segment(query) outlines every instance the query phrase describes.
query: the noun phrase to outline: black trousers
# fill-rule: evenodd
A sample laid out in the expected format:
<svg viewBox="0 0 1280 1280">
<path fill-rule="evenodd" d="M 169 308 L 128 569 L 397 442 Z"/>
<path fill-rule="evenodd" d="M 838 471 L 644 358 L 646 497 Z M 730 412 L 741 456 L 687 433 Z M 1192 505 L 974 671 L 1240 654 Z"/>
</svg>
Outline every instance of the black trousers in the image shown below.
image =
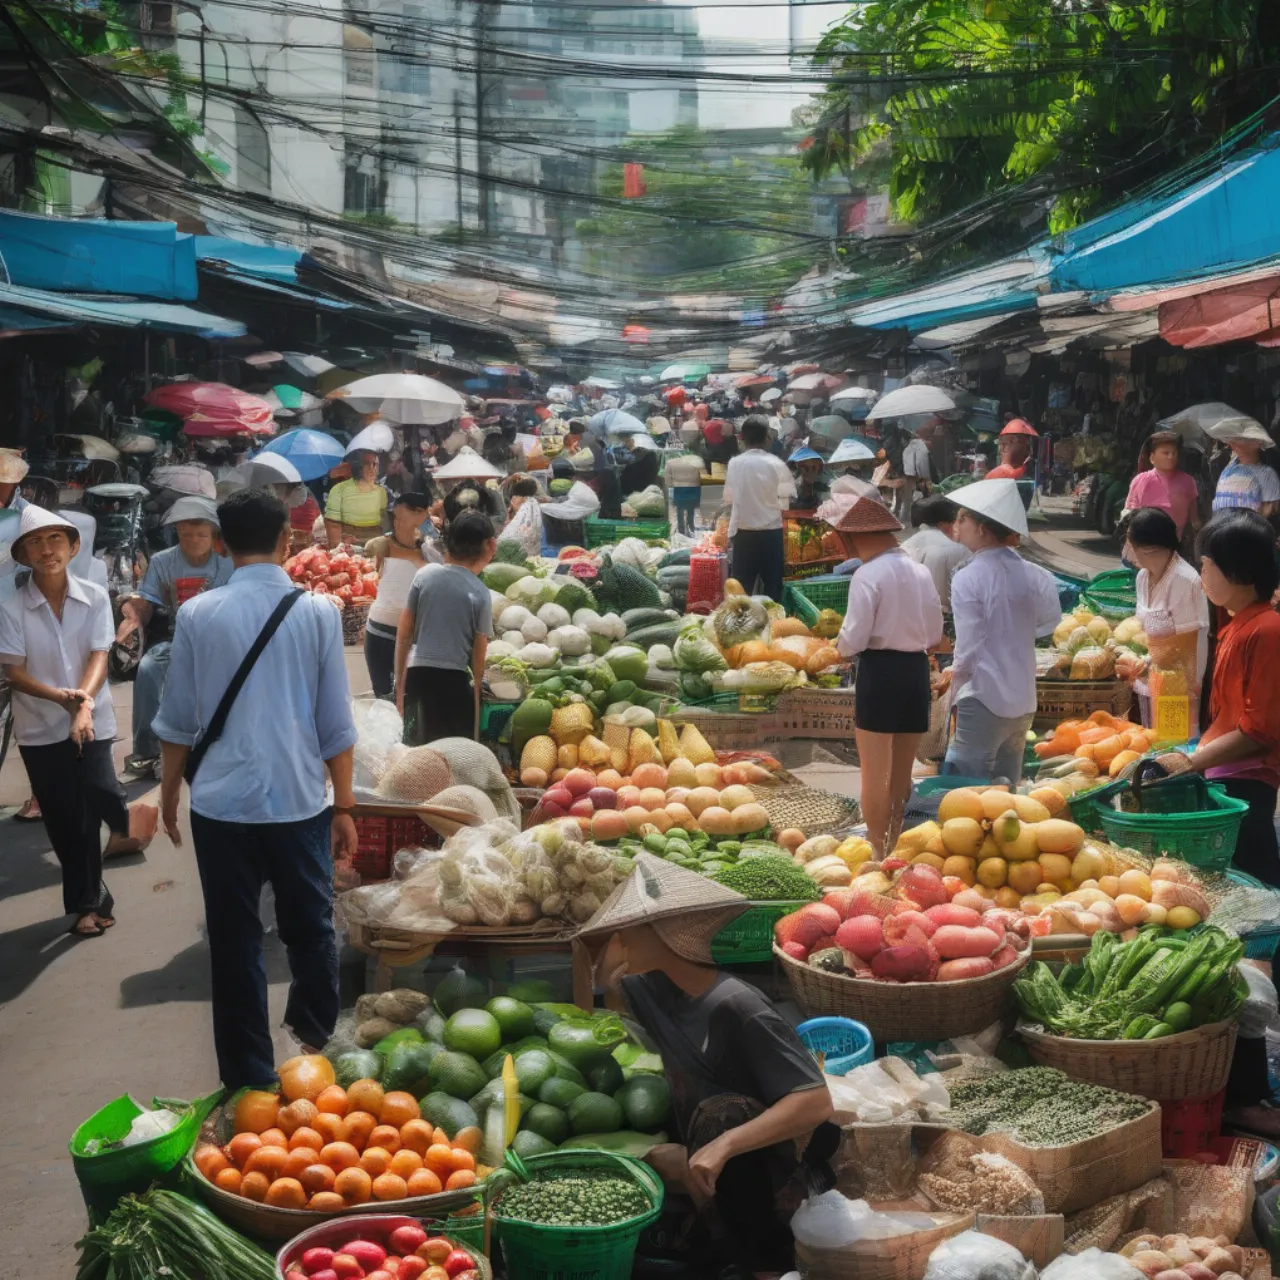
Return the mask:
<svg viewBox="0 0 1280 1280">
<path fill-rule="evenodd" d="M 405 682 L 403 742 L 410 746 L 421 746 L 443 738 L 456 737 L 475 739 L 477 735 L 475 696 L 469 671 L 413 666 L 406 669 Z"/>
<path fill-rule="evenodd" d="M 783 529 L 740 530 L 733 536 L 731 573 L 748 595 L 756 594 L 756 583 L 759 578 L 762 592 L 774 601 L 780 603 L 782 598 L 784 565 L 784 544 Z"/>
<path fill-rule="evenodd" d="M 388 699 L 392 696 L 394 683 L 394 668 L 396 640 L 394 636 L 388 637 L 375 631 L 366 624 L 364 648 L 367 669 L 370 676 L 372 691 L 376 698 Z"/>
<path fill-rule="evenodd" d="M 1271 886 L 1280 887 L 1280 857 L 1275 826 L 1277 798 L 1277 789 L 1257 780 L 1218 779 L 1228 794 L 1249 804 L 1249 811 L 1242 820 L 1232 864 L 1238 869 Z M 1231 1108 L 1251 1105 L 1271 1097 L 1265 1039 L 1239 1037 L 1237 1041 L 1227 1085 L 1226 1107 Z"/>
<path fill-rule="evenodd" d="M 18 747 L 50 841 L 62 871 L 64 912 L 79 915 L 95 911 L 108 916 L 114 903 L 102 879 L 102 851 L 101 826 L 105 823 L 113 833 L 128 834 L 128 815 L 124 791 L 116 777 L 110 740 L 89 742 L 80 747 L 69 739 L 55 744 Z"/>
</svg>

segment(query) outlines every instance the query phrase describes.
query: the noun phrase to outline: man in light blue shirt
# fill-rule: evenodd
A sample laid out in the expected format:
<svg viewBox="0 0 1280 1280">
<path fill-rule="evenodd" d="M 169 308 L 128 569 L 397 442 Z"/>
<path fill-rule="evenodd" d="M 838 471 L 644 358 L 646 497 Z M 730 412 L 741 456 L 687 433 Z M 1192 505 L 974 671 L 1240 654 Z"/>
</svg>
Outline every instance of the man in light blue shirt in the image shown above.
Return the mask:
<svg viewBox="0 0 1280 1280">
<path fill-rule="evenodd" d="M 323 597 L 302 594 L 266 644 L 230 709 L 223 732 L 208 748 L 191 783 L 191 826 L 204 896 L 212 964 L 214 1036 L 222 1082 L 228 1089 L 271 1084 L 275 1078 L 259 911 L 263 883 L 273 886 L 280 936 L 287 948 L 292 979 L 284 1023 L 304 1045 L 320 1046 L 331 1036 L 339 1009 L 337 947 L 333 918 L 333 857 L 350 858 L 356 850 L 352 782 L 354 729 L 338 609 Z M 167 834 L 180 845 L 177 812 L 183 774 L 192 748 L 203 738 L 237 670 L 275 609 L 294 586 L 282 568 L 290 540 L 288 510 L 280 499 L 262 490 L 241 490 L 217 508 L 222 535 L 235 567 L 227 585 L 199 594 L 179 610 L 162 704 L 152 725 L 162 744 L 162 818 Z M 326 765 L 335 790 L 332 808 L 326 792 Z"/>
</svg>

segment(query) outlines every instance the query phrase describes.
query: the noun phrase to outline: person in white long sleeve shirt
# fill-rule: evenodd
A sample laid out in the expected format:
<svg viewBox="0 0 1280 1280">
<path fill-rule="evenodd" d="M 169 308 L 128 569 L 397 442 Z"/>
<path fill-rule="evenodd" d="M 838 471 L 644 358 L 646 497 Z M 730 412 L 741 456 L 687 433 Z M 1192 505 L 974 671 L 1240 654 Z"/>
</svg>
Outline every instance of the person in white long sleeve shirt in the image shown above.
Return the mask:
<svg viewBox="0 0 1280 1280">
<path fill-rule="evenodd" d="M 767 422 L 762 417 L 749 417 L 741 424 L 740 435 L 745 451 L 728 462 L 723 499 L 731 508 L 729 535 L 732 550 L 731 573 L 749 595 L 755 593 L 757 578 L 765 595 L 775 601 L 781 601 L 784 567 L 784 546 L 782 513 L 795 493 L 794 481 L 784 461 L 765 451 L 769 435 Z"/>
<path fill-rule="evenodd" d="M 957 540 L 973 553 L 973 560 L 953 576 L 950 593 L 957 638 L 950 682 L 957 712 L 955 733 L 943 763 L 942 773 L 981 779 L 1004 779 L 1014 785 L 1020 780 L 1026 736 L 1036 709 L 1035 639 L 1052 633 L 1061 615 L 1055 580 L 1046 570 L 1026 562 L 1008 543 L 1012 536 L 1027 534 L 1025 515 L 1014 480 L 984 480 L 957 490 L 950 495 L 960 509 L 955 526 Z"/>
<path fill-rule="evenodd" d="M 878 499 L 860 498 L 834 527 L 849 537 L 862 564 L 851 580 L 845 620 L 835 643 L 842 656 L 859 658 L 855 690 L 855 720 L 862 779 L 861 804 L 870 842 L 878 860 L 895 846 L 911 788 L 911 771 L 919 741 L 929 725 L 931 698 L 928 652 L 939 644 L 943 630 L 942 606 L 928 570 L 908 557 L 898 546 L 894 534 L 903 526 Z"/>
</svg>

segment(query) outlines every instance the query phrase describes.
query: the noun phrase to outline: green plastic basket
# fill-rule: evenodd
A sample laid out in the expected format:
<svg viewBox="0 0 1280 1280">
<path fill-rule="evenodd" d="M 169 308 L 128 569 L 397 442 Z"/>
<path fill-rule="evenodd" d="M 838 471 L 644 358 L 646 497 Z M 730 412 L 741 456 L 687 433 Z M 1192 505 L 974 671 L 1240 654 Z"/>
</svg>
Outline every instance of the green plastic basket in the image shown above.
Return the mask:
<svg viewBox="0 0 1280 1280">
<path fill-rule="evenodd" d="M 784 585 L 783 603 L 788 613 L 811 627 L 817 622 L 820 610 L 829 608 L 843 615 L 847 607 L 850 576 L 826 574 Z"/>
<path fill-rule="evenodd" d="M 647 1164 L 610 1151 L 554 1151 L 524 1159 L 530 1173 L 594 1171 L 628 1176 L 641 1185 L 652 1205 L 647 1212 L 610 1226 L 567 1227 L 536 1224 L 502 1217 L 500 1196 L 493 1209 L 493 1219 L 504 1260 L 507 1280 L 629 1280 L 641 1232 L 660 1215 L 664 1201 L 663 1183 Z"/>
<path fill-rule="evenodd" d="M 670 534 L 670 522 L 666 520 L 646 519 L 624 520 L 606 520 L 590 517 L 583 521 L 587 549 L 614 544 L 623 538 L 632 537 L 647 541 L 665 540 Z"/>
<path fill-rule="evenodd" d="M 1205 871 L 1224 871 L 1230 866 L 1241 822 L 1248 809 L 1247 803 L 1230 797 L 1222 787 L 1210 784 L 1208 790 L 1213 809 L 1192 813 L 1122 812 L 1100 807 L 1097 812 L 1106 838 L 1114 844 L 1132 848 L 1152 858 L 1163 856 L 1177 857 Z"/>
<path fill-rule="evenodd" d="M 717 934 L 711 945 L 712 960 L 716 965 L 759 963 L 772 961 L 773 929 L 778 920 L 805 905 L 802 901 L 783 901 L 779 902 L 756 902 Z"/>
<path fill-rule="evenodd" d="M 109 1212 L 123 1195 L 145 1191 L 153 1181 L 176 1169 L 196 1141 L 202 1123 L 224 1093 L 220 1090 L 196 1101 L 153 1099 L 152 1108 L 164 1107 L 175 1112 L 186 1112 L 178 1125 L 167 1133 L 140 1144 L 90 1153 L 91 1142 L 115 1143 L 127 1136 L 135 1119 L 148 1109 L 126 1094 L 107 1104 L 75 1129 L 68 1146 L 85 1204 L 92 1214 Z"/>
<path fill-rule="evenodd" d="M 1105 782 L 1100 780 L 1100 785 L 1075 793 L 1068 798 L 1068 807 L 1073 821 L 1084 830 L 1088 836 L 1098 839 L 1106 839 L 1106 833 L 1098 816 L 1100 804 L 1107 804 L 1111 796 L 1128 787 L 1128 781 Z"/>
<path fill-rule="evenodd" d="M 482 702 L 480 710 L 480 736 L 482 740 L 498 741 L 519 704 L 502 702 Z"/>
</svg>

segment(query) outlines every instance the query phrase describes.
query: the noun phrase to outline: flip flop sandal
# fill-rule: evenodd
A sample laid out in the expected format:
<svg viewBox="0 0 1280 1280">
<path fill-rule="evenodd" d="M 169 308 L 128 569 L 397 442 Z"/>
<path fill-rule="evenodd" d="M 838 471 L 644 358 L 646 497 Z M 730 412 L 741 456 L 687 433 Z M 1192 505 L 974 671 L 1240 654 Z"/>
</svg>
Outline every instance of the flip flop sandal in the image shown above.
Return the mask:
<svg viewBox="0 0 1280 1280">
<path fill-rule="evenodd" d="M 105 931 L 105 926 L 93 917 L 93 928 L 80 928 L 82 922 L 80 918 L 70 926 L 67 931 L 70 936 L 78 938 L 89 938 L 101 936 Z"/>
<path fill-rule="evenodd" d="M 27 823 L 41 822 L 43 820 L 38 804 L 33 797 L 29 797 L 13 817 L 13 821 Z"/>
</svg>

